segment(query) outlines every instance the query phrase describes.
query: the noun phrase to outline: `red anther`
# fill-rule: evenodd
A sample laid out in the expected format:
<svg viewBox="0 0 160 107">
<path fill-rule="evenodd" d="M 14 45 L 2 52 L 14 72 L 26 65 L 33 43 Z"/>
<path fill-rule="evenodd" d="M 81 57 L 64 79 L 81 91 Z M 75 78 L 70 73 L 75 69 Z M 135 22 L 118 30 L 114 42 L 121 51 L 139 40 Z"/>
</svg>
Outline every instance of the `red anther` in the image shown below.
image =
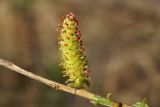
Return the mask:
<svg viewBox="0 0 160 107">
<path fill-rule="evenodd" d="M 76 36 L 76 41 L 79 41 L 80 39 L 79 35 L 77 38 Z"/>
<path fill-rule="evenodd" d="M 66 26 L 69 26 L 67 25 L 69 24 L 65 23 Z"/>
<path fill-rule="evenodd" d="M 81 39 L 80 44 L 80 46 L 83 46 L 83 43 Z"/>
<path fill-rule="evenodd" d="M 73 19 L 69 18 L 70 21 L 73 21 Z"/>
<path fill-rule="evenodd" d="M 81 47 L 81 52 L 85 51 L 83 50 L 85 49 Z"/>
<path fill-rule="evenodd" d="M 66 30 L 61 31 L 64 33 L 66 33 Z"/>
<path fill-rule="evenodd" d="M 67 27 L 67 29 L 71 30 L 72 28 L 71 27 Z"/>
<path fill-rule="evenodd" d="M 71 12 L 70 11 L 69 16 L 74 16 L 72 17 L 76 16 Z"/>
<path fill-rule="evenodd" d="M 77 31 L 77 34 L 80 35 L 81 35 L 80 31 Z"/>
<path fill-rule="evenodd" d="M 65 69 L 63 64 L 59 64 L 59 65 L 63 71 Z"/>
<path fill-rule="evenodd" d="M 68 36 L 65 38 L 69 40 L 71 38 Z"/>
<path fill-rule="evenodd" d="M 74 26 L 73 29 L 76 33 L 77 29 L 76 26 L 75 28 Z"/>
<path fill-rule="evenodd" d="M 80 43 L 80 47 L 84 46 L 82 45 L 84 44 Z"/>
<path fill-rule="evenodd" d="M 70 20 L 71 19 L 70 16 L 66 17 Z"/>
<path fill-rule="evenodd" d="M 66 44 L 65 42 L 64 46 L 68 46 L 67 42 Z"/>
<path fill-rule="evenodd" d="M 82 50 L 80 51 L 83 52 L 83 47 L 81 46 L 78 47 Z"/>
<path fill-rule="evenodd" d="M 76 23 L 72 23 L 72 26 L 75 26 L 75 24 Z M 75 31 L 75 27 L 73 28 Z"/>
<path fill-rule="evenodd" d="M 75 34 L 71 33 L 69 34 L 72 36 Z"/>
<path fill-rule="evenodd" d="M 79 23 L 76 19 L 75 21 L 78 26 L 79 24 Z"/>
<path fill-rule="evenodd" d="M 73 16 L 68 16 L 67 18 L 71 21 L 73 21 Z"/>
</svg>

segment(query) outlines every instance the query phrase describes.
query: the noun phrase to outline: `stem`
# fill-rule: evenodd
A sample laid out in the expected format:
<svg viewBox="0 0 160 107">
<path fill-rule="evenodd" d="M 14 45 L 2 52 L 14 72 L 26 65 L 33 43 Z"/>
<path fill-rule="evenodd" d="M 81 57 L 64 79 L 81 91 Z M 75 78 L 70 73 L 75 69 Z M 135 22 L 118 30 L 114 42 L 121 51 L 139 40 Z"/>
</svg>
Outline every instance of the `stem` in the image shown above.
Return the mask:
<svg viewBox="0 0 160 107">
<path fill-rule="evenodd" d="M 104 98 L 100 96 L 94 94 L 83 89 L 78 89 L 72 88 L 68 86 L 64 85 L 54 81 L 47 79 L 32 73 L 19 67 L 16 65 L 8 61 L 0 59 L 0 65 L 1 65 L 11 70 L 26 76 L 33 79 L 41 82 L 49 86 L 58 90 L 59 90 L 70 93 L 75 95 L 80 96 L 89 100 L 95 103 L 111 107 L 119 107 L 121 106 L 115 106 L 113 105 L 119 104 L 121 104 L 117 102 L 113 102 L 109 99 Z M 122 107 L 131 107 L 133 106 L 128 106 L 130 105 L 123 104 L 123 106 Z"/>
</svg>

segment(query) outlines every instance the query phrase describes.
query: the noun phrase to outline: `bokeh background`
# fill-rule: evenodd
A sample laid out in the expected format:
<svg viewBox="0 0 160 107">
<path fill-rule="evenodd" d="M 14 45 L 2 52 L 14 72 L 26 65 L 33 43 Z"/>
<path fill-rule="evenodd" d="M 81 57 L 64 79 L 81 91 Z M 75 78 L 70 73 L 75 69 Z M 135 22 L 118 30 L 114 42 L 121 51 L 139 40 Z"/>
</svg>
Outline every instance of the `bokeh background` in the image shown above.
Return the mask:
<svg viewBox="0 0 160 107">
<path fill-rule="evenodd" d="M 111 98 L 114 100 L 129 104 L 132 104 L 145 98 L 151 107 L 160 107 L 160 5 L 160 0 L 0 0 L 0 58 L 13 62 L 21 67 L 34 73 L 61 83 L 64 83 L 58 64 L 59 64 L 57 46 L 58 41 L 57 38 L 57 30 L 58 26 L 61 22 L 61 17 L 70 12 L 74 12 L 76 15 L 80 23 L 79 28 L 81 31 L 84 42 L 85 50 L 85 54 L 89 63 L 90 70 L 90 74 L 92 78 L 92 82 L 91 86 L 88 90 L 100 95 L 104 96 L 111 91 L 112 95 Z M 0 107 L 90 107 L 94 106 L 84 99 L 64 92 L 54 90 L 43 84 L 11 71 L 0 66 Z"/>
</svg>

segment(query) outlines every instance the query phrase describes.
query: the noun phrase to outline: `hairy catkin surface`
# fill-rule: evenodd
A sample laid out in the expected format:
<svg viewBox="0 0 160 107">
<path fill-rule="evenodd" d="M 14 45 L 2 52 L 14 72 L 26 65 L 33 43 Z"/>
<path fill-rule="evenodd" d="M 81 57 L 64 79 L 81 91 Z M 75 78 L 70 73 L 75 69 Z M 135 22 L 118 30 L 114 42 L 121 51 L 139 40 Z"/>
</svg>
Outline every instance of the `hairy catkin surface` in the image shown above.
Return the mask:
<svg viewBox="0 0 160 107">
<path fill-rule="evenodd" d="M 63 71 L 64 76 L 67 76 L 68 78 L 69 79 L 65 82 L 70 86 L 76 88 L 82 88 L 84 83 L 85 83 L 88 85 L 89 85 L 88 68 L 87 61 L 85 60 L 85 56 L 83 55 L 84 47 L 83 49 L 83 44 L 81 38 L 81 34 L 79 30 L 78 29 L 78 24 L 79 24 L 77 20 L 76 21 L 75 16 L 73 13 L 69 13 L 69 15 L 68 13 L 64 19 L 63 17 L 63 21 L 61 27 L 60 25 L 59 36 L 59 54 L 61 62 L 60 65 Z"/>
</svg>

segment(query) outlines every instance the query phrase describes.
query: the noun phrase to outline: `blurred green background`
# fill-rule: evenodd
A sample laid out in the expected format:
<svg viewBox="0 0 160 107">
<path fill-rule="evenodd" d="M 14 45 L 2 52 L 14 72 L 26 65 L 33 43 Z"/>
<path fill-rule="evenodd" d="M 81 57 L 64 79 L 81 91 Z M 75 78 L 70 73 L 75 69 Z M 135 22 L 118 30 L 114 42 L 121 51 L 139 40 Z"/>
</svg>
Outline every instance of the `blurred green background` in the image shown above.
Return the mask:
<svg viewBox="0 0 160 107">
<path fill-rule="evenodd" d="M 144 98 L 144 96 L 151 107 L 160 107 L 160 5 L 160 0 L 0 0 L 0 58 L 13 62 L 23 68 L 33 72 L 34 73 L 61 83 L 64 83 L 58 64 L 59 62 L 57 48 L 57 33 L 58 24 L 61 23 L 61 17 L 70 12 L 74 12 L 79 20 L 80 24 L 79 27 L 82 34 L 82 38 L 84 41 L 85 51 L 91 72 L 92 82 L 91 86 L 89 90 L 95 93 L 105 96 L 108 92 L 112 93 L 111 99 L 125 103 L 132 104 Z M 94 106 L 84 99 L 64 92 L 54 90 L 43 84 L 11 71 L 0 66 L 0 107 L 92 107 Z"/>
</svg>

